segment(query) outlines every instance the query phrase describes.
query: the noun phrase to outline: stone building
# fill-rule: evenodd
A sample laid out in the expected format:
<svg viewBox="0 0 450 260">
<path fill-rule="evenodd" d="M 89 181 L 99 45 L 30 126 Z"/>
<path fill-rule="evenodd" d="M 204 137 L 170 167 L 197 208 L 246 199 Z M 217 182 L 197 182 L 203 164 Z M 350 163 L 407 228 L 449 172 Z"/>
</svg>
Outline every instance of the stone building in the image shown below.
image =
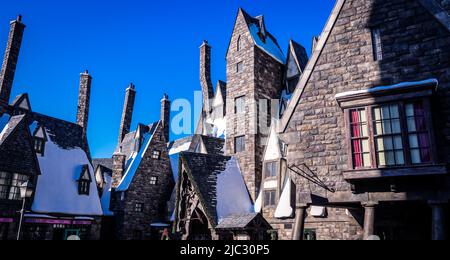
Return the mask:
<svg viewBox="0 0 450 260">
<path fill-rule="evenodd" d="M 205 41 L 200 48 L 200 78 L 204 100 L 204 109 L 197 128 L 197 133 L 225 139 L 225 154 L 238 158 L 244 179 L 257 211 L 262 213 L 276 231 L 284 233 L 285 226 L 291 229 L 291 221 L 280 220 L 274 217 L 276 203 L 284 186 L 285 179 L 281 177 L 282 156 L 280 152 L 279 159 L 264 155 L 277 149 L 284 149 L 277 135 L 277 119 L 287 108 L 293 93 L 308 61 L 308 57 L 304 47 L 292 40 L 289 42 L 286 58 L 275 37 L 269 33 L 263 16 L 252 17 L 243 10 L 239 9 L 226 56 L 227 64 L 227 83 L 219 81 L 214 94 L 214 90 L 212 86 L 210 70 L 211 66 L 211 46 Z M 269 177 L 266 167 L 269 163 L 273 170 Z M 273 136 L 277 141 L 269 142 L 269 136 Z M 270 205 L 264 201 L 272 202 Z M 272 147 L 267 147 L 270 142 Z"/>
<path fill-rule="evenodd" d="M 446 1 L 424 0 L 394 0 L 390 1 L 374 0 L 338 0 L 294 93 L 291 101 L 280 122 L 280 139 L 288 146 L 285 158 L 287 162 L 289 181 L 285 187 L 287 191 L 295 190 L 291 198 L 280 199 L 279 204 L 286 204 L 283 208 L 294 212 L 295 218 L 292 222 L 294 239 L 370 239 L 374 234 L 384 240 L 401 239 L 445 239 L 449 231 L 445 224 L 449 207 L 450 185 L 449 173 L 450 151 L 449 107 L 450 23 L 450 9 Z"/>
<path fill-rule="evenodd" d="M 169 138 L 170 102 L 166 94 L 161 101 L 161 116 L 160 120 L 149 125 L 139 124 L 135 131 L 130 132 L 133 111 L 136 94 L 135 86 L 132 84 L 127 88 L 119 133 L 119 141 L 116 151 L 110 159 L 95 159 L 94 163 L 99 164 L 97 183 L 103 189 L 102 201 L 104 209 L 108 208 L 111 214 L 106 223 L 115 231 L 108 233 L 105 228 L 104 239 L 137 240 L 161 239 L 161 232 L 170 227 L 170 221 L 169 203 L 175 185 L 175 181 L 172 173 L 171 162 L 167 145 Z"/>
<path fill-rule="evenodd" d="M 87 71 L 81 74 L 77 120 L 77 124 L 40 114 L 32 110 L 31 102 L 27 94 L 18 95 L 10 104 L 10 96 L 24 30 L 25 26 L 19 17 L 12 22 L 0 78 L 0 240 L 7 239 L 16 239 L 18 231 L 19 214 L 22 204 L 19 188 L 25 181 L 29 181 L 35 185 L 33 197 L 25 201 L 25 211 L 22 231 L 19 238 L 27 240 L 63 240 L 74 234 L 84 240 L 98 238 L 100 233 L 100 223 L 103 213 L 101 207 L 97 189 L 94 180 L 94 174 L 90 159 L 89 148 L 86 137 L 91 83 L 91 77 Z"/>
<path fill-rule="evenodd" d="M 269 223 L 259 214 L 254 212 L 253 202 L 250 197 L 236 158 L 213 154 L 181 152 L 180 157 L 180 165 L 177 186 L 174 229 L 181 240 L 264 240 L 270 237 L 267 231 L 272 229 Z"/>
</svg>

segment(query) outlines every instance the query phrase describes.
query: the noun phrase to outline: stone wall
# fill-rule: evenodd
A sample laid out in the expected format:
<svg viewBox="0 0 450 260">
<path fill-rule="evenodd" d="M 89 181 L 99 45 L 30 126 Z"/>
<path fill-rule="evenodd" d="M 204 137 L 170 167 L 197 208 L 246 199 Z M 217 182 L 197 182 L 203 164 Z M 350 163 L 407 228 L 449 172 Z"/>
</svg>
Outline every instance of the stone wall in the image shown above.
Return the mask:
<svg viewBox="0 0 450 260">
<path fill-rule="evenodd" d="M 169 200 L 175 184 L 173 179 L 170 161 L 167 151 L 163 128 L 160 123 L 155 133 L 143 158 L 132 182 L 125 194 L 125 199 L 120 205 L 121 217 L 117 220 L 121 227 L 119 231 L 119 238 L 125 240 L 129 240 L 133 239 L 133 234 L 136 230 L 142 232 L 143 238 L 148 239 L 151 233 L 151 223 L 164 223 L 168 221 L 168 217 L 167 203 Z M 161 159 L 157 160 L 152 158 L 152 153 L 156 150 L 161 152 Z M 142 212 L 135 212 L 135 207 L 137 203 L 141 203 L 145 206 Z M 150 183 L 152 177 L 157 177 L 157 185 L 151 185 Z"/>
<path fill-rule="evenodd" d="M 450 71 L 450 50 L 448 46 L 450 34 L 418 1 L 400 0 L 385 1 L 379 0 L 347 0 L 332 32 L 290 121 L 284 137 L 289 141 L 289 151 L 288 156 L 289 164 L 306 164 L 327 186 L 335 189 L 337 193 L 351 193 L 350 184 L 344 180 L 342 172 L 348 169 L 348 160 L 344 114 L 336 102 L 335 95 L 342 92 L 366 89 L 376 86 L 435 78 L 439 79 L 439 88 L 433 104 L 434 127 L 438 146 L 439 162 L 450 162 L 450 93 L 449 89 Z M 317 226 L 329 235 L 322 238 L 335 239 L 334 235 L 344 231 L 343 238 L 355 238 L 354 230 L 339 224 L 324 223 Z M 384 59 L 374 62 L 370 29 L 375 26 L 381 29 Z M 326 190 L 299 178 L 296 183 L 301 192 L 312 193 L 326 198 L 329 194 Z M 368 199 L 371 194 L 366 194 L 360 198 Z M 387 195 L 394 197 L 396 195 L 387 191 Z M 343 216 L 343 212 L 339 211 L 335 214 Z M 427 199 L 424 192 L 423 199 Z M 357 236 L 361 231 L 357 229 Z"/>
<path fill-rule="evenodd" d="M 258 115 L 259 107 L 259 99 L 263 99 L 278 98 L 281 91 L 283 72 L 283 65 L 266 53 L 255 46 L 244 17 L 240 10 L 235 25 L 227 55 L 227 136 L 226 145 L 227 149 L 226 154 L 238 157 L 245 181 L 252 197 L 255 201 L 261 183 L 262 167 L 262 154 L 264 150 L 263 144 L 264 138 L 268 136 L 268 131 L 261 133 L 258 123 L 260 119 Z M 235 137 L 245 135 L 245 152 L 235 154 L 235 147 L 234 145 Z M 235 98 L 245 96 L 246 102 L 246 108 L 244 113 L 238 114 L 235 113 Z M 237 63 L 243 62 L 243 70 L 237 73 Z M 267 121 L 267 117 L 261 120 Z M 237 47 L 239 40 L 239 51 Z"/>
</svg>

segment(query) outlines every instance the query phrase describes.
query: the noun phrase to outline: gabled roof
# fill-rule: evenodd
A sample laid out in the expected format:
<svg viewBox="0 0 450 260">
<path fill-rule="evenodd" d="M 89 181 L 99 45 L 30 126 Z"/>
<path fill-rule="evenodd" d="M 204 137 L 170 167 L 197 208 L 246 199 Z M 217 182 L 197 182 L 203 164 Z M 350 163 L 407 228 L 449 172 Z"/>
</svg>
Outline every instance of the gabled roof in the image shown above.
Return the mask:
<svg viewBox="0 0 450 260">
<path fill-rule="evenodd" d="M 127 167 L 124 176 L 116 190 L 120 192 L 128 190 L 144 156 L 145 156 L 152 140 L 155 132 L 157 128 L 160 124 L 159 120 L 158 122 L 152 124 L 148 126 L 145 130 L 141 130 L 143 135 L 143 141 L 138 153 L 133 156 L 130 160 L 131 160 L 129 164 L 127 162 Z"/>
<path fill-rule="evenodd" d="M 93 166 L 95 171 L 99 166 L 104 167 L 104 169 L 108 169 L 108 170 L 112 171 L 113 167 L 113 159 L 111 158 L 95 158 L 97 159 L 93 159 Z"/>
<path fill-rule="evenodd" d="M 293 40 L 290 40 L 289 45 L 289 51 L 291 51 L 294 55 L 295 60 L 301 72 L 304 70 L 307 64 L 308 60 L 308 56 L 306 50 L 302 45 L 298 43 Z"/>
<path fill-rule="evenodd" d="M 23 93 L 25 94 L 21 94 L 16 97 L 11 104 L 14 108 L 17 108 L 25 110 L 31 111 L 31 105 L 29 99 L 29 97 L 27 93 Z"/>
<path fill-rule="evenodd" d="M 217 225 L 222 220 L 234 214 L 242 214 L 253 213 L 253 206 L 247 189 L 236 159 L 231 157 L 216 155 L 211 155 L 183 152 L 181 155 L 181 160 L 203 206 L 206 214 L 208 218 L 213 225 Z"/>
<path fill-rule="evenodd" d="M 319 59 L 332 30 L 334 27 L 346 1 L 347 0 L 337 0 L 333 10 L 317 43 L 313 53 L 297 86 L 288 107 L 282 117 L 280 130 L 285 131 L 294 112 L 298 104 L 306 86 Z M 435 0 L 419 0 L 423 7 L 431 13 L 446 29 L 450 31 L 450 14 Z"/>
<path fill-rule="evenodd" d="M 201 138 L 205 147 L 206 151 L 206 153 L 211 154 L 223 155 L 224 154 L 224 150 L 225 140 L 220 138 L 211 137 L 202 135 Z"/>
<path fill-rule="evenodd" d="M 216 227 L 216 230 L 244 230 L 252 227 L 252 224 L 255 223 L 255 227 L 252 228 L 260 228 L 261 228 L 261 224 L 267 231 L 267 229 L 271 229 L 271 228 L 270 224 L 266 221 L 262 215 L 258 213 L 248 213 L 246 214 L 235 214 L 223 219 L 220 224 Z"/>
<path fill-rule="evenodd" d="M 1 130 L 0 135 L 0 146 L 4 143 L 13 132 L 16 128 L 25 118 L 24 114 L 19 116 L 15 116 L 11 117 L 10 118 L 7 123 L 3 126 L 3 129 L 0 129 Z"/>
<path fill-rule="evenodd" d="M 0 117 L 0 169 L 11 172 L 33 175 L 39 175 L 41 174 L 35 151 L 34 153 L 33 141 L 26 122 L 26 116 L 22 115 L 10 117 L 7 113 Z"/>
<path fill-rule="evenodd" d="M 245 11 L 241 8 L 238 9 L 238 16 L 241 12 L 243 16 L 253 40 L 255 45 L 263 51 L 269 55 L 282 64 L 284 65 L 285 57 L 275 37 L 270 33 L 267 30 L 263 16 L 252 17 Z M 227 51 L 226 57 L 228 54 L 228 49 Z"/>
</svg>

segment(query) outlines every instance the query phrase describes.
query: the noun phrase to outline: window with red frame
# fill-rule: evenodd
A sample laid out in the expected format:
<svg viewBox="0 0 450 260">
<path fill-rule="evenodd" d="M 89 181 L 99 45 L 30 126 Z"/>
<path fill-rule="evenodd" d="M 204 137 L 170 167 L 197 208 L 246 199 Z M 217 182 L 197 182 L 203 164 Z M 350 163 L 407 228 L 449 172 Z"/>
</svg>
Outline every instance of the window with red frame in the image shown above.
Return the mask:
<svg viewBox="0 0 450 260">
<path fill-rule="evenodd" d="M 360 168 L 371 167 L 371 161 L 369 141 L 369 132 L 366 108 L 356 109 L 350 111 L 351 118 L 350 120 L 352 151 L 353 149 L 353 160 L 354 168 Z"/>
<path fill-rule="evenodd" d="M 371 106 L 349 110 L 349 128 L 351 140 L 352 157 L 353 169 L 360 169 L 378 167 L 395 167 L 408 166 L 432 163 L 433 157 L 432 155 L 429 120 L 427 116 L 427 108 L 423 100 L 411 102 L 401 102 L 390 104 Z"/>
</svg>

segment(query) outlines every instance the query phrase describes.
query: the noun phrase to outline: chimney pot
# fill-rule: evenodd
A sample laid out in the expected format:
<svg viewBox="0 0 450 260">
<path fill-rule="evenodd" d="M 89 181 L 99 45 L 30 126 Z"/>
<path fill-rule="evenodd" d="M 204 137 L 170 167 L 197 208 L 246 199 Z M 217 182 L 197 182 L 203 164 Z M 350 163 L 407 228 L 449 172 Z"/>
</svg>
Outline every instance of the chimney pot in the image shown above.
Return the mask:
<svg viewBox="0 0 450 260">
<path fill-rule="evenodd" d="M 17 18 L 17 21 L 20 22 L 22 21 L 22 15 L 19 14 Z"/>
</svg>

